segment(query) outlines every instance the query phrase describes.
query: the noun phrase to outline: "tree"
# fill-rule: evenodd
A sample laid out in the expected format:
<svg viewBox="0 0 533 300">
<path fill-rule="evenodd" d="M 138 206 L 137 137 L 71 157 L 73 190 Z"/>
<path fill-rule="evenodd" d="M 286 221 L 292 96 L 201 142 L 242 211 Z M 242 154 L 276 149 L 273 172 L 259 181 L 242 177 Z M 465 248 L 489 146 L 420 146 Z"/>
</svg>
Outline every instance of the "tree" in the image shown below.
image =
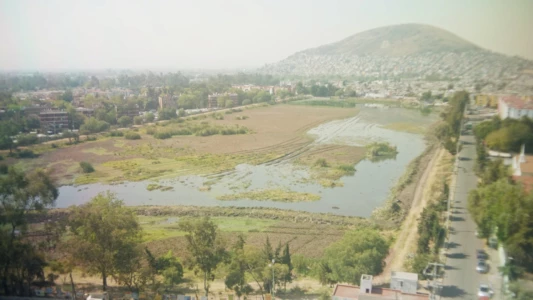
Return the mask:
<svg viewBox="0 0 533 300">
<path fill-rule="evenodd" d="M 229 108 L 233 107 L 233 100 L 229 99 L 227 100 L 226 101 L 224 106 L 225 108 Z"/>
<path fill-rule="evenodd" d="M 214 272 L 220 263 L 223 262 L 226 257 L 226 251 L 224 247 L 224 242 L 220 237 L 217 226 L 208 218 L 204 218 L 196 221 L 182 221 L 179 225 L 180 229 L 186 232 L 187 247 L 192 256 L 190 263 L 190 267 L 194 269 L 196 273 L 203 273 L 204 288 L 205 296 L 208 296 L 209 290 L 209 285 L 208 281 L 214 280 Z"/>
<path fill-rule="evenodd" d="M 164 108 L 159 111 L 159 120 L 168 120 L 177 118 L 176 110 L 174 109 L 168 108 Z"/>
<path fill-rule="evenodd" d="M 73 100 L 73 95 L 72 90 L 68 89 L 70 90 L 66 90 L 63 94 L 62 93 L 61 100 L 68 102 L 72 102 Z"/>
<path fill-rule="evenodd" d="M 20 130 L 20 126 L 15 122 L 12 120 L 9 120 L 5 121 L 0 121 L 0 149 L 9 149 L 11 154 L 13 148 L 15 145 L 13 141 L 12 137 L 18 134 Z"/>
<path fill-rule="evenodd" d="M 26 174 L 10 166 L 7 175 L 0 176 L 0 254 L 0 276 L 5 293 L 10 294 L 16 289 L 29 291 L 30 284 L 37 278 L 44 279 L 44 272 L 45 262 L 43 257 L 33 245 L 25 236 L 27 228 L 27 217 L 32 214 L 45 212 L 47 208 L 52 207 L 58 195 L 57 188 L 46 172 L 39 169 Z"/>
<path fill-rule="evenodd" d="M 25 127 L 29 130 L 33 130 L 41 128 L 40 119 L 37 115 L 34 114 L 32 114 L 28 116 L 24 119 Z"/>
<path fill-rule="evenodd" d="M 346 282 L 354 284 L 358 284 L 362 274 L 379 274 L 383 270 L 384 260 L 388 253 L 388 244 L 383 237 L 381 237 L 378 231 L 370 229 L 361 229 L 347 232 L 341 240 L 327 247 L 325 251 L 324 260 L 324 268 L 331 270 L 331 272 L 326 272 L 325 276 L 329 282 Z"/>
<path fill-rule="evenodd" d="M 108 129 L 109 128 L 109 124 L 107 122 L 98 120 L 93 117 L 89 118 L 89 120 L 88 118 L 84 124 L 80 126 L 80 131 L 81 133 L 86 135 L 98 133 Z"/>
<path fill-rule="evenodd" d="M 178 117 L 185 117 L 186 115 L 186 113 L 184 109 L 182 108 L 181 107 L 178 111 Z"/>
<path fill-rule="evenodd" d="M 108 192 L 99 194 L 86 204 L 73 208 L 68 220 L 73 242 L 71 254 L 79 265 L 90 274 L 98 274 L 102 277 L 103 290 L 107 290 L 107 277 L 115 275 L 125 257 L 130 257 L 133 249 L 140 241 L 141 229 L 134 211 L 124 206 L 123 201 L 119 200 L 114 193 Z"/>
<path fill-rule="evenodd" d="M 145 116 L 146 122 L 153 122 L 155 118 L 155 115 L 152 113 L 147 113 Z"/>
<path fill-rule="evenodd" d="M 142 125 L 143 121 L 143 118 L 141 116 L 138 116 L 134 117 L 133 121 L 135 125 Z"/>
<path fill-rule="evenodd" d="M 157 268 L 163 276 L 165 284 L 172 287 L 177 284 L 181 283 L 183 279 L 183 268 L 178 258 L 173 255 L 172 251 L 168 251 L 165 255 L 157 259 Z"/>
<path fill-rule="evenodd" d="M 131 125 L 132 123 L 132 118 L 128 116 L 123 116 L 118 119 L 118 124 L 122 127 L 127 127 Z"/>
<path fill-rule="evenodd" d="M 246 271 L 247 269 L 244 251 L 244 247 L 245 243 L 243 235 L 239 235 L 230 255 L 230 262 L 228 268 L 228 273 L 224 281 L 227 288 L 233 290 L 237 296 L 238 300 L 242 295 L 246 295 L 253 291 L 252 287 L 246 282 Z"/>
</svg>

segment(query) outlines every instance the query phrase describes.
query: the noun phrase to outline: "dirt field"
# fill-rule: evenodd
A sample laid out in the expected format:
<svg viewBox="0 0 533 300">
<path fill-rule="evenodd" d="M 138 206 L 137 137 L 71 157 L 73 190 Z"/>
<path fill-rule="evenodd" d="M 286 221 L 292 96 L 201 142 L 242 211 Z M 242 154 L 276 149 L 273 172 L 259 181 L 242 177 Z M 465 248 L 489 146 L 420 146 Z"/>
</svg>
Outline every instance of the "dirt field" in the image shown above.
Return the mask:
<svg viewBox="0 0 533 300">
<path fill-rule="evenodd" d="M 253 133 L 237 135 L 215 135 L 206 137 L 194 136 L 177 136 L 164 140 L 158 140 L 140 130 L 142 140 L 127 140 L 122 137 L 102 137 L 97 140 L 70 146 L 59 144 L 59 148 L 52 149 L 51 144 L 34 146 L 41 154 L 39 158 L 30 160 L 20 160 L 17 164 L 26 169 L 39 167 L 50 169 L 53 176 L 62 184 L 80 184 L 98 182 L 107 182 L 134 181 L 161 177 L 194 174 L 203 174 L 224 171 L 244 162 L 254 164 L 271 160 L 309 144 L 312 140 L 305 133 L 311 128 L 327 121 L 349 117 L 358 114 L 356 109 L 278 105 L 277 106 L 246 109 L 241 112 L 224 115 L 223 121 L 209 117 L 197 120 L 190 119 L 184 122 L 196 123 L 207 122 L 214 125 L 225 126 L 241 125 L 247 128 Z M 97 171 L 89 175 L 81 175 L 78 164 L 81 161 L 91 162 Z M 238 120 L 237 116 L 248 116 L 246 120 Z"/>
</svg>

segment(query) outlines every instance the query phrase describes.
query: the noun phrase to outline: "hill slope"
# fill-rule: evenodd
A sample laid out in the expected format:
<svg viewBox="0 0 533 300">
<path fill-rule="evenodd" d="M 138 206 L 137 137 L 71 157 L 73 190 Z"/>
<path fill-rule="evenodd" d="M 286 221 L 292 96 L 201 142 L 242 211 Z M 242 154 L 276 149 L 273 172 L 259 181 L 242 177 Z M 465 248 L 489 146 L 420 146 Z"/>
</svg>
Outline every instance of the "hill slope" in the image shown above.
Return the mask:
<svg viewBox="0 0 533 300">
<path fill-rule="evenodd" d="M 309 54 L 332 55 L 362 55 L 395 56 L 408 55 L 427 52 L 462 51 L 480 50 L 480 48 L 469 42 L 449 32 L 439 28 L 428 25 L 414 24 L 397 25 L 377 28 L 353 35 L 341 41 L 305 51 Z"/>
<path fill-rule="evenodd" d="M 277 63 L 265 66 L 260 71 L 266 73 L 278 75 L 318 76 L 326 76 L 330 75 L 372 78 L 389 78 L 393 77 L 412 78 L 438 77 L 466 81 L 481 80 L 494 82 L 502 80 L 509 82 L 514 80 L 520 76 L 525 69 L 533 70 L 533 62 L 517 57 L 512 57 L 489 51 L 473 44 L 445 30 L 428 25 L 414 24 L 404 24 L 377 28 L 356 34 L 338 42 L 298 52 Z"/>
</svg>

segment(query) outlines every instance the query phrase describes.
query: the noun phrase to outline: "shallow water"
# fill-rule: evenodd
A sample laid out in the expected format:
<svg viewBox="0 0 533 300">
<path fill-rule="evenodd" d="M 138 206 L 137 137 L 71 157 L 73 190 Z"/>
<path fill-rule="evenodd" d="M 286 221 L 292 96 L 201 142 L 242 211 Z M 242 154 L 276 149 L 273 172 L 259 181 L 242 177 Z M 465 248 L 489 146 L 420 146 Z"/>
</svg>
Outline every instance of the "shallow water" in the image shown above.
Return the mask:
<svg viewBox="0 0 533 300">
<path fill-rule="evenodd" d="M 205 177 L 195 176 L 180 177 L 172 180 L 161 180 L 158 184 L 175 187 L 170 191 L 147 191 L 146 186 L 153 181 L 133 182 L 117 185 L 94 184 L 82 186 L 65 186 L 60 188 L 60 195 L 57 201 L 58 208 L 85 203 L 100 192 L 107 190 L 114 191 L 128 205 L 190 205 L 213 206 L 270 207 L 316 212 L 327 212 L 342 215 L 368 217 L 374 209 L 382 204 L 386 199 L 390 189 L 403 173 L 408 163 L 422 152 L 425 146 L 422 136 L 408 133 L 394 131 L 383 128 L 379 125 L 394 122 L 406 122 L 412 116 L 400 109 L 362 109 L 361 113 L 355 117 L 326 123 L 312 129 L 308 133 L 316 138 L 313 144 L 303 148 L 284 159 L 267 164 L 256 166 L 243 164 L 222 176 L 218 175 Z M 291 160 L 307 150 L 322 144 L 339 144 L 361 146 L 374 141 L 386 141 L 396 146 L 399 152 L 395 159 L 373 162 L 365 159 L 357 164 L 355 175 L 341 178 L 344 187 L 326 188 L 308 181 L 310 175 L 305 168 L 292 165 Z M 285 203 L 281 202 L 245 200 L 227 201 L 215 200 L 219 195 L 265 188 L 269 189 L 284 188 L 296 191 L 313 193 L 321 195 L 321 200 L 313 202 Z M 211 190 L 203 193 L 197 189 L 211 180 Z"/>
</svg>

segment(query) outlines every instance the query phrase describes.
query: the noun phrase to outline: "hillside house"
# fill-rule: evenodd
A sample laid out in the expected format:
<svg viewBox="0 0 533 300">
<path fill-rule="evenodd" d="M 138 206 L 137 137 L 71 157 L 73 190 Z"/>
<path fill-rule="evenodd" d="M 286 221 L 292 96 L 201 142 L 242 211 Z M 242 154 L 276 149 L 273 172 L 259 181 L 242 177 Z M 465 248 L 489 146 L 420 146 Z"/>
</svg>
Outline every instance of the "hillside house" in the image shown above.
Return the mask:
<svg viewBox="0 0 533 300">
<path fill-rule="evenodd" d="M 531 97 L 505 96 L 507 97 L 500 97 L 498 104 L 498 111 L 499 115 L 502 120 L 508 118 L 519 119 L 526 116 L 533 119 L 533 98 Z"/>
</svg>

